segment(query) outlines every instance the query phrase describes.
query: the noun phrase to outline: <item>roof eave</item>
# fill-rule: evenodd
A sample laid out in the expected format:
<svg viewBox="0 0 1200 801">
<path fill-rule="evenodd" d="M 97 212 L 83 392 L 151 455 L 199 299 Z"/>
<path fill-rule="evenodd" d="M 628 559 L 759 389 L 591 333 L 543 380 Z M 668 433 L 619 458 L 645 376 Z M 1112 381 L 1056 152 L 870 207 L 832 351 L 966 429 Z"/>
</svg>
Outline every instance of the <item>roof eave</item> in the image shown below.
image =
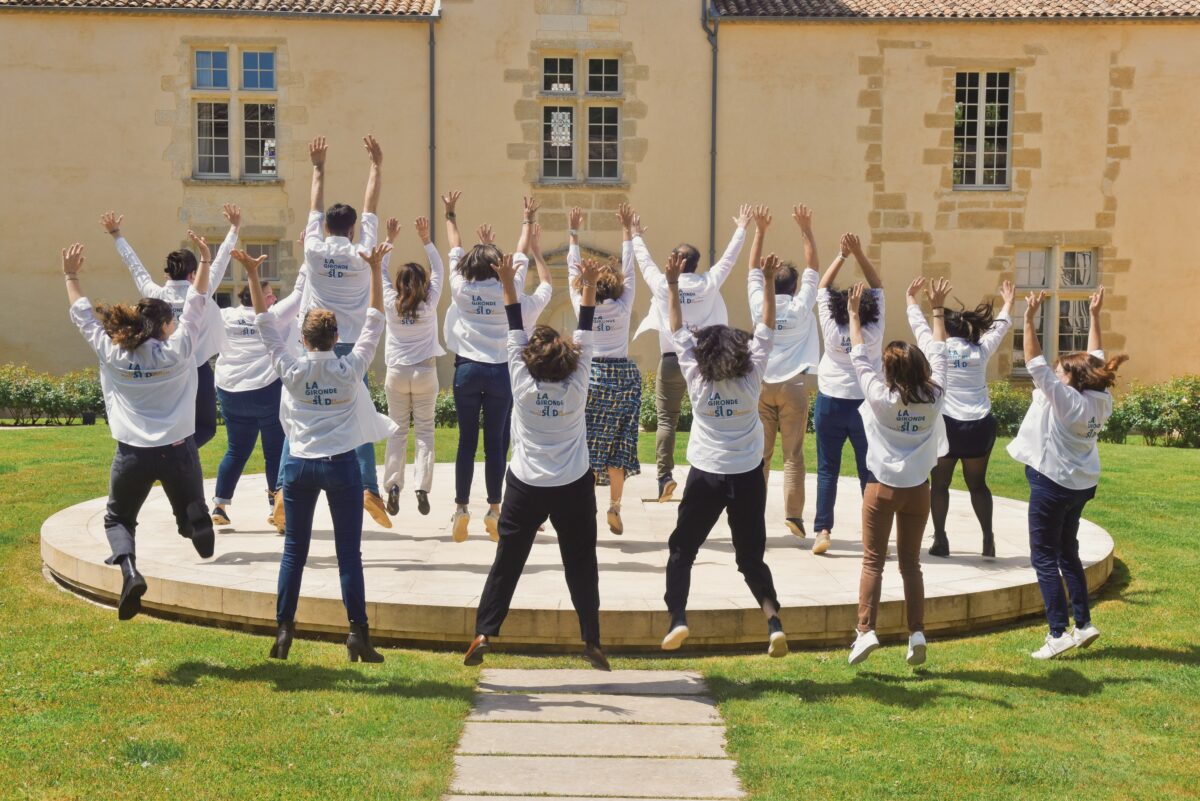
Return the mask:
<svg viewBox="0 0 1200 801">
<path fill-rule="evenodd" d="M 174 8 L 154 7 L 116 7 L 0 5 L 0 11 L 18 11 L 52 13 L 90 13 L 124 15 L 179 15 L 229 17 L 243 17 L 247 16 L 268 18 L 341 20 L 350 21 L 427 22 L 440 20 L 441 0 L 438 0 L 431 14 L 363 14 L 320 12 L 279 11 L 245 9 Z"/>
<path fill-rule="evenodd" d="M 1007 22 L 1140 22 L 1163 21 L 1200 21 L 1200 15 L 1177 14 L 1173 15 L 1163 15 L 1049 16 L 973 16 L 969 17 L 929 16 L 787 16 L 733 15 L 720 14 L 714 7 L 710 15 L 724 23 L 751 23 L 755 22 L 790 23 L 879 23 L 986 22 L 1000 23 Z"/>
</svg>

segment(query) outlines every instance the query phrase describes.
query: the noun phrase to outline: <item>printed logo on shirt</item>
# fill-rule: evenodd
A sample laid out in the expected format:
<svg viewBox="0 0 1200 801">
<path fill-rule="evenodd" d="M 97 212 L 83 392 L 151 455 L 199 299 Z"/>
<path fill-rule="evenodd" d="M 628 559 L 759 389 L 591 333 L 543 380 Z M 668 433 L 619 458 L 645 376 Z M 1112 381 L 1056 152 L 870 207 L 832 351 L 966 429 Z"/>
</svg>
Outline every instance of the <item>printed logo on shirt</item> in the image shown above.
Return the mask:
<svg viewBox="0 0 1200 801">
<path fill-rule="evenodd" d="M 321 387 L 317 381 L 305 382 L 305 395 L 311 405 L 322 407 L 334 405 L 339 405 L 347 401 L 338 397 L 339 392 L 337 387 Z"/>
<path fill-rule="evenodd" d="M 129 377 L 135 379 L 153 379 L 164 371 L 158 370 L 144 370 L 139 363 L 132 362 L 127 365 L 125 370 Z"/>
<path fill-rule="evenodd" d="M 479 295 L 471 295 L 469 301 L 474 314 L 481 315 L 490 315 L 494 314 L 496 302 Z"/>
<path fill-rule="evenodd" d="M 906 408 L 897 414 L 897 419 L 898 431 L 906 433 L 916 433 L 922 430 L 926 426 L 927 420 L 926 415 L 913 415 Z"/>
<path fill-rule="evenodd" d="M 846 354 L 850 353 L 852 349 L 852 345 L 851 340 L 849 336 L 841 336 L 841 347 L 842 351 Z"/>
<path fill-rule="evenodd" d="M 712 416 L 720 418 L 723 417 L 731 417 L 743 414 L 743 410 L 739 408 L 740 404 L 740 399 L 736 398 L 722 398 L 719 393 L 714 392 L 705 405 L 711 410 Z"/>
<path fill-rule="evenodd" d="M 177 321 L 181 318 L 184 306 L 182 301 L 170 303 L 174 317 Z"/>
<path fill-rule="evenodd" d="M 681 305 L 688 305 L 699 302 L 698 292 L 691 290 L 685 290 L 681 288 L 678 290 L 678 294 Z"/>
<path fill-rule="evenodd" d="M 326 256 L 323 260 L 323 272 L 326 277 L 331 278 L 343 278 L 346 274 L 346 270 L 348 269 L 348 265 Z"/>
<path fill-rule="evenodd" d="M 560 417 L 563 413 L 563 408 L 566 402 L 560 399 L 551 398 L 548 393 L 539 392 L 536 397 L 535 404 L 540 410 L 542 417 Z"/>
<path fill-rule="evenodd" d="M 966 369 L 971 367 L 973 363 L 970 351 L 963 351 L 953 348 L 948 348 L 947 352 L 948 358 L 948 363 L 951 368 L 962 369 Z"/>
<path fill-rule="evenodd" d="M 1092 439 L 1097 438 L 1100 431 L 1103 427 L 1103 423 L 1098 423 L 1094 416 L 1089 419 L 1087 426 L 1087 431 L 1084 436 L 1088 439 Z"/>
<path fill-rule="evenodd" d="M 592 330 L 596 332 L 608 332 L 614 330 L 616 326 L 615 320 L 608 319 L 598 315 L 596 315 L 593 320 L 593 325 Z"/>
</svg>

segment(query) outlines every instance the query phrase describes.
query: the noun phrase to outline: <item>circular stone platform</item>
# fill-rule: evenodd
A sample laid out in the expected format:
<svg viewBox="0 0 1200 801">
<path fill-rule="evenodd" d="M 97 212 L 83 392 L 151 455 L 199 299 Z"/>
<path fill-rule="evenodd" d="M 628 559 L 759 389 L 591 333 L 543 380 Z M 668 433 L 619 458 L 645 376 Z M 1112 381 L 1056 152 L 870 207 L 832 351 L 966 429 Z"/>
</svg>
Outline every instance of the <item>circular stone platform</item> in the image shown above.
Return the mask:
<svg viewBox="0 0 1200 801">
<path fill-rule="evenodd" d="M 381 529 L 366 515 L 362 547 L 372 636 L 416 645 L 464 647 L 473 636 L 475 610 L 496 548 L 482 528 L 483 503 L 473 506 L 469 540 L 455 544 L 449 531 L 454 475 L 453 464 L 436 465 L 431 515 L 419 515 L 411 489 L 402 493 L 401 510 L 391 530 Z M 263 475 L 244 476 L 229 512 L 235 525 L 218 529 L 214 558 L 201 561 L 189 541 L 178 537 L 166 498 L 156 486 L 142 511 L 138 535 L 138 564 L 149 584 L 143 607 L 183 618 L 233 626 L 274 628 L 277 575 L 283 540 L 267 522 Z M 981 629 L 1042 612 L 1041 596 L 1028 557 L 1026 503 L 995 498 L 996 559 L 979 556 L 981 536 L 966 493 L 952 492 L 949 526 L 952 556 L 944 560 L 924 554 L 932 528 L 923 547 L 927 632 L 932 635 Z M 833 547 L 822 557 L 811 554 L 812 537 L 802 540 L 789 533 L 782 520 L 781 473 L 774 472 L 769 485 L 767 557 L 783 607 L 782 618 L 790 640 L 797 645 L 846 643 L 854 630 L 861 558 L 860 493 L 856 479 L 840 479 Z M 667 539 L 674 526 L 678 504 L 640 500 L 656 496 L 653 474 L 630 479 L 623 506 L 626 534 L 613 536 L 604 521 L 608 489 L 599 488 L 601 625 L 604 644 L 614 650 L 656 649 L 669 621 L 663 605 Z M 729 531 L 723 518 L 700 552 L 694 568 L 689 609 L 691 650 L 763 645 L 766 622 L 735 567 Z M 542 649 L 577 649 L 580 629 L 567 592 L 552 526 L 536 542 L 497 645 Z M 42 525 L 41 548 L 44 563 L 62 583 L 99 598 L 116 600 L 121 584 L 119 570 L 103 563 L 110 552 L 102 525 L 106 498 L 96 498 L 56 513 Z M 346 630 L 328 508 L 320 501 L 296 622 L 300 631 L 338 633 Z M 1113 541 L 1105 531 L 1085 519 L 1078 533 L 1090 591 L 1100 587 L 1112 571 Z M 881 636 L 906 634 L 901 584 L 893 545 L 885 571 L 878 627 Z M 809 475 L 807 508 L 811 516 L 815 495 L 815 476 Z M 476 466 L 476 495 L 482 495 L 483 468 Z"/>
</svg>

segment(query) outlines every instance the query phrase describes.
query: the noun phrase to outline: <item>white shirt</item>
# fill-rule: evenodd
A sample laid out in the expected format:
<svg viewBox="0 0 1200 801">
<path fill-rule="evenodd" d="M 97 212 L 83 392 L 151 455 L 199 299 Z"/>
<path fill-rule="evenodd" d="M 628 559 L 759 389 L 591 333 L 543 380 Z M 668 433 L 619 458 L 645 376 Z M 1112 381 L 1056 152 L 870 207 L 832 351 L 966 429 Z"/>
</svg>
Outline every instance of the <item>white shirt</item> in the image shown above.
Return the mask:
<svg viewBox="0 0 1200 801">
<path fill-rule="evenodd" d="M 1108 391 L 1087 390 L 1082 392 L 1061 382 L 1043 355 L 1029 361 L 1026 365 L 1035 386 L 1031 404 L 1023 420 L 1017 435 L 1006 449 L 1014 459 L 1031 467 L 1061 486 L 1075 490 L 1088 489 L 1098 484 L 1101 469 L 1096 439 L 1112 411 L 1113 399 Z M 1104 351 L 1093 351 L 1092 355 L 1104 360 Z"/>
<path fill-rule="evenodd" d="M 226 392 L 246 392 L 263 388 L 278 380 L 269 352 L 258 331 L 257 315 L 252 306 L 239 306 L 220 310 L 225 329 L 226 344 L 219 355 L 215 370 L 215 385 Z M 287 329 L 286 341 L 295 342 L 300 337 L 295 320 L 308 272 L 303 266 L 292 291 L 286 298 L 275 301 L 269 312 L 278 327 L 282 321 Z"/>
<path fill-rule="evenodd" d="M 398 295 L 393 285 L 389 271 L 390 253 L 385 256 L 382 263 L 384 304 L 387 326 L 385 349 L 385 360 L 388 367 L 418 364 L 445 353 L 438 340 L 437 310 L 445 275 L 444 265 L 435 246 L 430 242 L 424 246 L 430 270 L 430 279 L 427 299 L 420 305 L 411 319 L 404 318 L 397 312 L 396 303 Z"/>
<path fill-rule="evenodd" d="M 868 444 L 866 462 L 873 475 L 884 485 L 900 488 L 917 486 L 927 480 L 939 457 L 947 453 L 949 446 L 942 411 L 946 397 L 941 388 L 945 386 L 947 365 L 945 342 L 934 341 L 926 348 L 922 348 L 929 360 L 933 382 L 938 385 L 935 403 L 906 405 L 901 399 L 900 393 L 887 387 L 879 370 L 863 345 L 854 346 L 850 354 L 865 400 L 858 410 L 863 420 Z"/>
<path fill-rule="evenodd" d="M 361 221 L 361 238 L 358 244 L 352 243 L 347 237 L 337 236 L 322 237 L 323 212 L 310 211 L 306 228 L 304 245 L 305 261 L 309 271 L 309 280 L 301 307 L 301 315 L 314 307 L 334 312 L 338 326 L 339 343 L 355 343 L 360 335 L 369 303 L 371 273 L 369 264 L 358 255 L 359 250 L 370 252 L 377 243 L 378 219 L 374 213 L 363 213 Z"/>
<path fill-rule="evenodd" d="M 503 364 L 508 360 L 505 346 L 507 326 L 502 285 L 497 277 L 481 281 L 468 281 L 457 270 L 458 263 L 465 255 L 463 248 L 453 248 L 449 255 L 450 284 L 452 297 L 443 328 L 447 348 L 462 358 L 482 363 Z M 523 292 L 529 261 L 525 253 L 513 253 L 513 261 L 516 271 L 515 284 L 520 294 L 523 323 L 527 333 L 533 329 L 539 316 L 552 297 L 552 290 L 549 284 L 541 282 L 532 295 Z"/>
<path fill-rule="evenodd" d="M 511 423 L 512 452 L 510 465 L 513 475 L 521 481 L 535 486 L 554 487 L 572 483 L 584 475 L 590 467 L 586 427 L 586 408 L 592 352 L 592 335 L 590 331 L 576 330 L 574 336 L 581 349 L 580 359 L 574 372 L 563 382 L 538 382 L 531 376 L 521 353 L 528 342 L 528 334 L 523 330 L 509 330 L 507 339 L 508 361 L 513 400 Z"/>
<path fill-rule="evenodd" d="M 801 275 L 799 288 L 795 295 L 776 294 L 776 324 L 775 338 L 763 381 L 773 383 L 783 382 L 815 368 L 820 358 L 820 345 L 816 317 L 812 314 L 819 277 L 815 270 L 807 267 Z M 748 276 L 748 295 L 752 318 L 756 322 L 763 320 L 763 307 L 765 300 L 765 278 L 761 270 L 751 269 Z"/>
<path fill-rule="evenodd" d="M 176 330 L 167 340 L 150 339 L 131 351 L 118 347 L 104 330 L 87 298 L 81 298 L 70 307 L 70 317 L 99 358 L 101 382 L 111 435 L 117 441 L 137 447 L 154 447 L 174 444 L 194 434 L 197 381 L 193 349 L 205 317 L 206 296 L 193 291 L 188 293 Z"/>
<path fill-rule="evenodd" d="M 679 278 L 678 290 L 685 327 L 697 329 L 710 325 L 728 323 L 727 308 L 719 291 L 736 263 L 745 239 L 745 230 L 739 226 L 735 231 L 721 259 L 704 274 L 682 273 Z M 677 348 L 668 323 L 667 298 L 669 289 L 666 278 L 652 259 L 642 237 L 636 235 L 632 241 L 634 255 L 652 295 L 650 311 L 633 335 L 635 339 L 651 329 L 659 331 L 660 353 L 675 353 Z"/>
<path fill-rule="evenodd" d="M 864 395 L 851 360 L 851 344 L 848 325 L 837 325 L 830 308 L 830 289 L 823 288 L 817 290 L 817 304 L 824 342 L 824 352 L 818 366 L 818 387 L 821 394 L 830 397 L 846 399 L 863 399 Z M 879 312 L 878 320 L 862 327 L 862 334 L 874 371 L 882 375 L 882 342 L 885 318 L 885 300 L 882 288 L 873 288 L 868 290 L 874 295 Z"/>
<path fill-rule="evenodd" d="M 975 344 L 961 337 L 949 337 L 946 341 L 947 373 L 945 388 L 946 394 L 944 414 L 956 420 L 965 421 L 984 419 L 991 412 L 987 381 L 987 364 L 1001 344 L 1011 325 L 1011 317 L 1005 312 L 995 318 L 991 327 L 981 335 L 979 344 Z M 930 327 L 919 305 L 909 305 L 907 309 L 908 320 L 920 348 L 925 352 L 933 339 Z"/>
<path fill-rule="evenodd" d="M 170 304 L 177 319 L 181 316 L 191 285 L 187 280 L 168 280 L 161 286 L 155 283 L 131 246 L 124 237 L 117 237 L 116 244 L 118 252 L 130 271 L 138 291 L 142 297 L 162 299 Z M 197 329 L 197 339 L 193 342 L 192 351 L 196 366 L 203 364 L 221 351 L 225 344 L 225 332 L 219 308 L 215 302 L 204 306 L 204 319 Z M 210 267 L 209 289 L 207 296 L 211 298 L 222 280 L 227 269 L 232 251 L 237 243 L 238 231 L 231 227 L 219 248 Z"/>
<path fill-rule="evenodd" d="M 620 297 L 596 303 L 592 330 L 593 336 L 593 358 L 627 358 L 630 320 L 633 304 L 636 297 L 636 284 L 635 263 L 631 242 L 624 241 L 622 247 L 623 290 Z M 568 283 L 572 305 L 578 318 L 583 294 L 575 285 L 576 279 L 581 273 L 581 255 L 578 245 L 570 245 L 567 256 Z"/>
<path fill-rule="evenodd" d="M 338 358 L 333 351 L 311 351 L 299 359 L 290 354 L 269 313 L 259 314 L 257 320 L 260 335 L 271 354 L 273 364 L 282 381 L 290 403 L 281 403 L 281 421 L 289 440 L 289 451 L 292 456 L 309 459 L 335 456 L 387 437 L 398 428 L 391 420 L 375 411 L 362 379 L 373 357 L 385 324 L 383 315 L 377 310 L 368 308 L 365 323 L 351 352 Z"/>
<path fill-rule="evenodd" d="M 762 379 L 772 346 L 774 331 L 759 323 L 749 343 L 752 367 L 751 373 L 741 377 L 714 382 L 703 379 L 694 352 L 696 343 L 694 334 L 686 326 L 674 333 L 674 344 L 693 408 L 694 418 L 687 449 L 687 457 L 690 464 L 709 473 L 735 475 L 758 469 L 763 459 L 764 433 L 758 410 Z"/>
</svg>

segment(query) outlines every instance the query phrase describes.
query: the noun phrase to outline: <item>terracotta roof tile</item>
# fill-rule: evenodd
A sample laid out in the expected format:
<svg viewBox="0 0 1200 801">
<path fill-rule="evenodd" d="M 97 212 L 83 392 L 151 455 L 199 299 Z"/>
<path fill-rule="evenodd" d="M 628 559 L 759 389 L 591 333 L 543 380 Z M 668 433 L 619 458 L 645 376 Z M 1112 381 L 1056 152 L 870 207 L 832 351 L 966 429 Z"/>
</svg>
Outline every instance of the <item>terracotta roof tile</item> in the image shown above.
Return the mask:
<svg viewBox="0 0 1200 801">
<path fill-rule="evenodd" d="M 1200 16 L 1200 0 L 711 0 L 721 17 L 830 18 L 865 19 L 926 18 L 966 19 L 1043 18 L 1163 18 Z"/>
<path fill-rule="evenodd" d="M 216 13 L 273 13 L 383 17 L 427 16 L 437 14 L 440 6 L 439 0 L 0 0 L 0 8 L 60 10 L 82 9 L 136 11 L 204 11 Z"/>
</svg>

